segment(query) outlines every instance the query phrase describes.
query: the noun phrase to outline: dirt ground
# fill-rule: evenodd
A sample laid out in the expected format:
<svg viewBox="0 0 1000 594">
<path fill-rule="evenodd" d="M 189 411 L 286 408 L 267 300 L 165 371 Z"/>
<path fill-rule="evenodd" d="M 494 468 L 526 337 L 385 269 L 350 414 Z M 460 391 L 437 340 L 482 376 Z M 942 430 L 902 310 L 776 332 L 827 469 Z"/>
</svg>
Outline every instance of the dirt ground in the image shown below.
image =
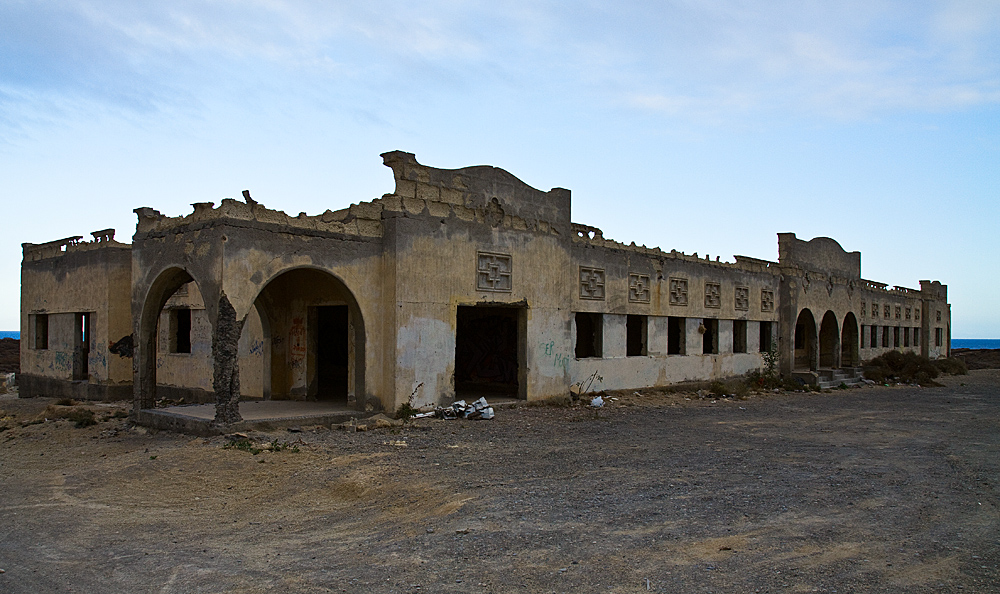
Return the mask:
<svg viewBox="0 0 1000 594">
<path fill-rule="evenodd" d="M 408 425 L 361 432 L 318 430 L 250 434 L 254 444 L 291 442 L 296 447 L 259 453 L 224 448 L 225 438 L 203 439 L 163 432 L 151 434 L 112 417 L 116 405 L 92 406 L 101 422 L 81 429 L 64 420 L 26 424 L 58 409 L 50 399 L 0 399 L 0 503 L 0 592 L 241 592 L 997 592 L 1000 586 L 1000 370 L 983 370 L 944 379 L 942 388 L 874 387 L 829 392 L 765 394 L 742 400 L 702 400 L 690 394 L 630 395 L 595 412 L 584 407 L 502 407 L 493 421 L 420 420 Z"/>
</svg>

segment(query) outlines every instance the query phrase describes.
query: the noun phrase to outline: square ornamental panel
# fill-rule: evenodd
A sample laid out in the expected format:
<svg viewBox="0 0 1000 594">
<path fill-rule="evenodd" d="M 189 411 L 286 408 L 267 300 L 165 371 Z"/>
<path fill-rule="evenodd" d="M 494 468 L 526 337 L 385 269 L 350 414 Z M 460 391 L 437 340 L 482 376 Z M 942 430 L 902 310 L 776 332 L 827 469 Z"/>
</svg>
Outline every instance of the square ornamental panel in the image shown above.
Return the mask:
<svg viewBox="0 0 1000 594">
<path fill-rule="evenodd" d="M 477 289 L 481 291 L 500 292 L 512 292 L 512 255 L 483 252 L 477 252 Z"/>
<path fill-rule="evenodd" d="M 589 300 L 605 300 L 605 269 L 598 268 L 579 266 L 579 298 Z"/>
<path fill-rule="evenodd" d="M 735 289 L 734 308 L 739 311 L 749 311 L 749 287 L 737 286 Z"/>
<path fill-rule="evenodd" d="M 774 291 L 766 289 L 761 289 L 761 312 L 774 312 Z"/>
<path fill-rule="evenodd" d="M 706 308 L 721 308 L 721 287 L 719 283 L 705 282 L 705 289 L 704 304 Z"/>
<path fill-rule="evenodd" d="M 684 278 L 672 277 L 669 280 L 669 301 L 670 305 L 681 306 L 688 306 L 688 279 Z"/>
<path fill-rule="evenodd" d="M 629 275 L 629 288 L 628 299 L 630 302 L 643 303 L 650 303 L 650 275 L 631 273 Z"/>
</svg>

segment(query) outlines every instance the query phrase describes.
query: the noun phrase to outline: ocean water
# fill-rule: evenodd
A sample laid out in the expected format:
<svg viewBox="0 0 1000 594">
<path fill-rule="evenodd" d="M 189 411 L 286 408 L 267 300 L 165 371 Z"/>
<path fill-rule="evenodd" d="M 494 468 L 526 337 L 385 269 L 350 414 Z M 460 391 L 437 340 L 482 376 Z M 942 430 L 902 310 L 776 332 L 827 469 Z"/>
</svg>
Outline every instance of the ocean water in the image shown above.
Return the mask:
<svg viewBox="0 0 1000 594">
<path fill-rule="evenodd" d="M 964 339 L 952 338 L 952 348 L 988 349 L 1000 349 L 1000 339 Z M 0 338 L 9 338 L 20 339 L 20 331 L 0 331 Z"/>
<path fill-rule="evenodd" d="M 1000 349 L 1000 339 L 961 339 L 953 338 L 951 342 L 952 344 L 952 348 L 987 349 Z"/>
</svg>

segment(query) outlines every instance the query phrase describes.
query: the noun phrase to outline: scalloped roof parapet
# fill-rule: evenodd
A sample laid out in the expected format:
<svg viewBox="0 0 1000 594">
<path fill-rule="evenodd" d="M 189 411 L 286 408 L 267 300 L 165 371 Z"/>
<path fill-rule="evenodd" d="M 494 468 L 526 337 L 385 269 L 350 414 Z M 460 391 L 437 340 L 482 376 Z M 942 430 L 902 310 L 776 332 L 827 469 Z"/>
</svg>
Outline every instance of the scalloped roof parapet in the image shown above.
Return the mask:
<svg viewBox="0 0 1000 594">
<path fill-rule="evenodd" d="M 660 259 L 671 259 L 715 267 L 752 272 L 769 273 L 775 275 L 780 274 L 777 263 L 744 256 L 735 256 L 736 262 L 723 262 L 718 258 L 711 260 L 709 254 L 702 258 L 696 253 L 690 255 L 674 250 L 667 252 L 658 247 L 649 248 L 644 245 L 638 247 L 634 242 L 628 244 L 605 238 L 599 229 L 576 223 L 572 223 L 574 229 L 573 242 L 582 243 L 604 248 L 632 252 Z M 595 231 L 594 236 L 589 235 Z"/>
<path fill-rule="evenodd" d="M 40 244 L 22 243 L 23 261 L 36 261 L 49 258 L 60 257 L 70 253 L 91 251 L 108 248 L 123 248 L 130 249 L 132 245 L 114 241 L 115 229 L 105 229 L 91 233 L 94 239 L 90 241 L 82 241 L 83 236 L 73 236 Z"/>
</svg>

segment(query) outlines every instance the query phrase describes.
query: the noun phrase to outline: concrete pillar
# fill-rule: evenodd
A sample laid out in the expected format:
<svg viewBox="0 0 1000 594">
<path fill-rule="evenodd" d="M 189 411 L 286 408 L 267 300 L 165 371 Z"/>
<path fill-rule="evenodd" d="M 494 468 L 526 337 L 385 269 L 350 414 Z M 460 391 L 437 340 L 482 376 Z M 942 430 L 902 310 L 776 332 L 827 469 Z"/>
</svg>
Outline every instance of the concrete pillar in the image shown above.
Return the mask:
<svg viewBox="0 0 1000 594">
<path fill-rule="evenodd" d="M 702 322 L 702 318 L 685 318 L 685 335 L 686 339 L 685 352 L 688 355 L 696 355 L 702 353 L 703 343 L 703 336 L 698 330 L 699 326 Z"/>
<path fill-rule="evenodd" d="M 622 358 L 626 357 L 627 347 L 626 315 L 612 314 L 603 314 L 603 322 L 604 358 Z"/>
<path fill-rule="evenodd" d="M 747 322 L 747 336 L 746 353 L 759 353 L 760 331 L 760 322 Z"/>
<path fill-rule="evenodd" d="M 647 319 L 648 323 L 647 328 L 647 354 L 651 356 L 662 356 L 667 354 L 668 342 L 668 317 L 658 316 L 649 316 Z"/>
<path fill-rule="evenodd" d="M 717 321 L 718 325 L 718 341 L 719 341 L 717 350 L 719 354 L 733 353 L 733 320 L 725 320 L 721 319 Z"/>
</svg>

